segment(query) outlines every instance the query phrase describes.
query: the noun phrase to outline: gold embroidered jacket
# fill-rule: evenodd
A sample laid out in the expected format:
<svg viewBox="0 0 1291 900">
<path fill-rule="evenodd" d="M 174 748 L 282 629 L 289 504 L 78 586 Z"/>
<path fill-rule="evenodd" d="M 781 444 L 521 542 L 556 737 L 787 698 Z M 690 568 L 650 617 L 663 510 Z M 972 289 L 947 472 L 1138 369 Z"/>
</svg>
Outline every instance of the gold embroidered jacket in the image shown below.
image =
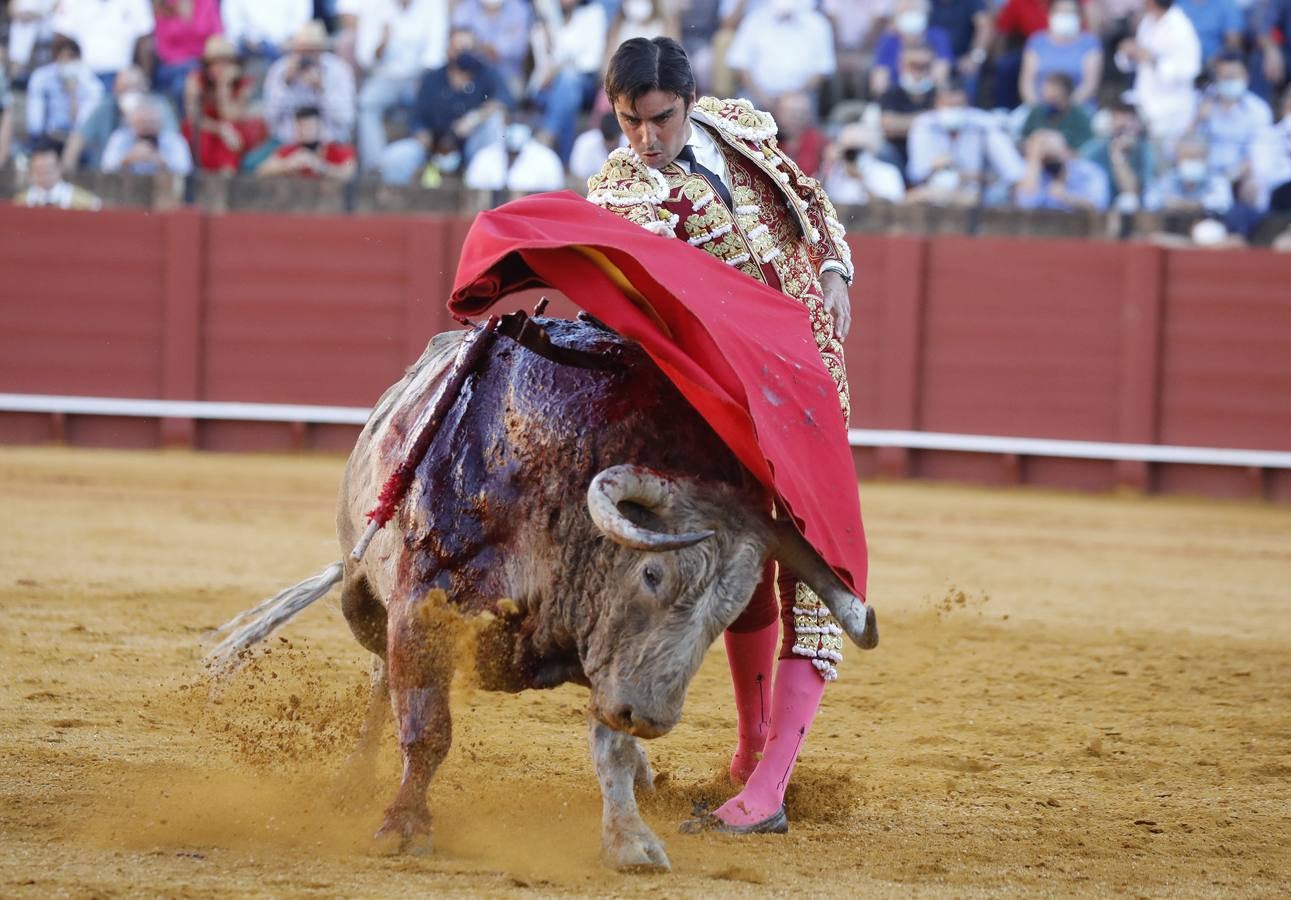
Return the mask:
<svg viewBox="0 0 1291 900">
<path fill-rule="evenodd" d="M 614 151 L 598 174 L 589 179 L 589 200 L 661 235 L 682 239 L 760 281 L 802 302 L 808 309 L 819 352 L 838 389 L 845 417 L 850 413 L 842 346 L 833 334 L 833 321 L 824 304 L 820 278 L 823 265 L 833 260 L 852 276 L 851 254 L 834 207 L 816 180 L 806 176 L 776 142 L 777 127 L 771 115 L 755 109 L 747 100 L 703 97 L 691 108 L 691 125 L 706 130 L 723 154 L 731 181 L 732 208 L 728 207 L 700 174 L 688 173 L 676 161 L 658 170 L 650 168 L 629 148 Z"/>
</svg>

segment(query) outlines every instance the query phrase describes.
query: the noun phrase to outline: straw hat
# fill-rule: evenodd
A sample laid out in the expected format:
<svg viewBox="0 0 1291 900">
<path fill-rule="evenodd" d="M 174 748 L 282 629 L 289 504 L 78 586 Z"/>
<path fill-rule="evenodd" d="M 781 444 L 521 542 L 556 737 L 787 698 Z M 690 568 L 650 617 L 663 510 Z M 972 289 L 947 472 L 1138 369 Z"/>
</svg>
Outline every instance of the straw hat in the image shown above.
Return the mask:
<svg viewBox="0 0 1291 900">
<path fill-rule="evenodd" d="M 204 62 L 211 62 L 219 60 L 230 60 L 238 58 L 235 48 L 231 42 L 221 34 L 209 36 L 205 43 L 202 57 Z"/>
<path fill-rule="evenodd" d="M 318 52 L 326 50 L 328 45 L 328 36 L 323 23 L 317 20 L 310 20 L 303 25 L 292 38 L 290 44 L 290 50 L 297 52 Z"/>
</svg>

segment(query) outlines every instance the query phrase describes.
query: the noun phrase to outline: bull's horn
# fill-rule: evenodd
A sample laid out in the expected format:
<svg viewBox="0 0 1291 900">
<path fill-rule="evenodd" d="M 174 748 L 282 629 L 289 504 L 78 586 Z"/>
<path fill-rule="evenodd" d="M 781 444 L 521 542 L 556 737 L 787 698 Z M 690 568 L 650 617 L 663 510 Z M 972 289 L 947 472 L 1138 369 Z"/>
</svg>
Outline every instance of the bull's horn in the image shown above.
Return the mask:
<svg viewBox="0 0 1291 900">
<path fill-rule="evenodd" d="M 775 522 L 777 542 L 775 557 L 791 570 L 821 598 L 853 642 L 863 649 L 872 649 L 879 643 L 876 617 L 872 607 L 861 602 L 842 582 L 830 567 L 787 519 L 779 518 Z"/>
<path fill-rule="evenodd" d="M 650 469 L 636 465 L 624 464 L 604 469 L 594 477 L 588 489 L 587 502 L 591 517 L 599 529 L 615 542 L 638 550 L 657 551 L 675 550 L 693 545 L 712 536 L 714 531 L 705 531 L 676 534 L 661 533 L 637 525 L 629 520 L 618 507 L 620 503 L 630 501 L 660 514 L 670 507 L 677 488 L 675 483 Z"/>
</svg>

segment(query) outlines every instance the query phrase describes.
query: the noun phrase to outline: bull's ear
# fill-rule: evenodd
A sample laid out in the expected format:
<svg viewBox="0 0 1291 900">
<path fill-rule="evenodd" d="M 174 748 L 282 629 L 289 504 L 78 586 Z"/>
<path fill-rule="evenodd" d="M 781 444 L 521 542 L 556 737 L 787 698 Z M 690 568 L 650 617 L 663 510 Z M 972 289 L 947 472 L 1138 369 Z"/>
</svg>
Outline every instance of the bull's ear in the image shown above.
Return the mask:
<svg viewBox="0 0 1291 900">
<path fill-rule="evenodd" d="M 782 564 L 791 570 L 821 598 L 852 641 L 863 649 L 872 649 L 878 645 L 878 633 L 876 616 L 872 607 L 853 594 L 790 522 L 783 517 L 775 521 L 775 539 L 774 556 Z"/>
</svg>

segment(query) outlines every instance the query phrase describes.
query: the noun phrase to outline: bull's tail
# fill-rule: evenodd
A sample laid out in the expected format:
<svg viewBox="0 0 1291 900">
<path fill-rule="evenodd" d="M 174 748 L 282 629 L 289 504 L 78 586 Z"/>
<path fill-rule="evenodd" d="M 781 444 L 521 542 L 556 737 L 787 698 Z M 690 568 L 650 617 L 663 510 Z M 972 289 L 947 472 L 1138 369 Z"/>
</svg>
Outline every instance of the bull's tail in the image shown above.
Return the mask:
<svg viewBox="0 0 1291 900">
<path fill-rule="evenodd" d="M 312 603 L 327 594 L 343 577 L 344 565 L 338 560 L 316 575 L 284 590 L 254 607 L 241 613 L 211 633 L 212 639 L 221 639 L 206 657 L 207 667 L 213 676 L 229 674 L 238 668 L 246 650 L 265 639 L 278 628 Z"/>
</svg>

